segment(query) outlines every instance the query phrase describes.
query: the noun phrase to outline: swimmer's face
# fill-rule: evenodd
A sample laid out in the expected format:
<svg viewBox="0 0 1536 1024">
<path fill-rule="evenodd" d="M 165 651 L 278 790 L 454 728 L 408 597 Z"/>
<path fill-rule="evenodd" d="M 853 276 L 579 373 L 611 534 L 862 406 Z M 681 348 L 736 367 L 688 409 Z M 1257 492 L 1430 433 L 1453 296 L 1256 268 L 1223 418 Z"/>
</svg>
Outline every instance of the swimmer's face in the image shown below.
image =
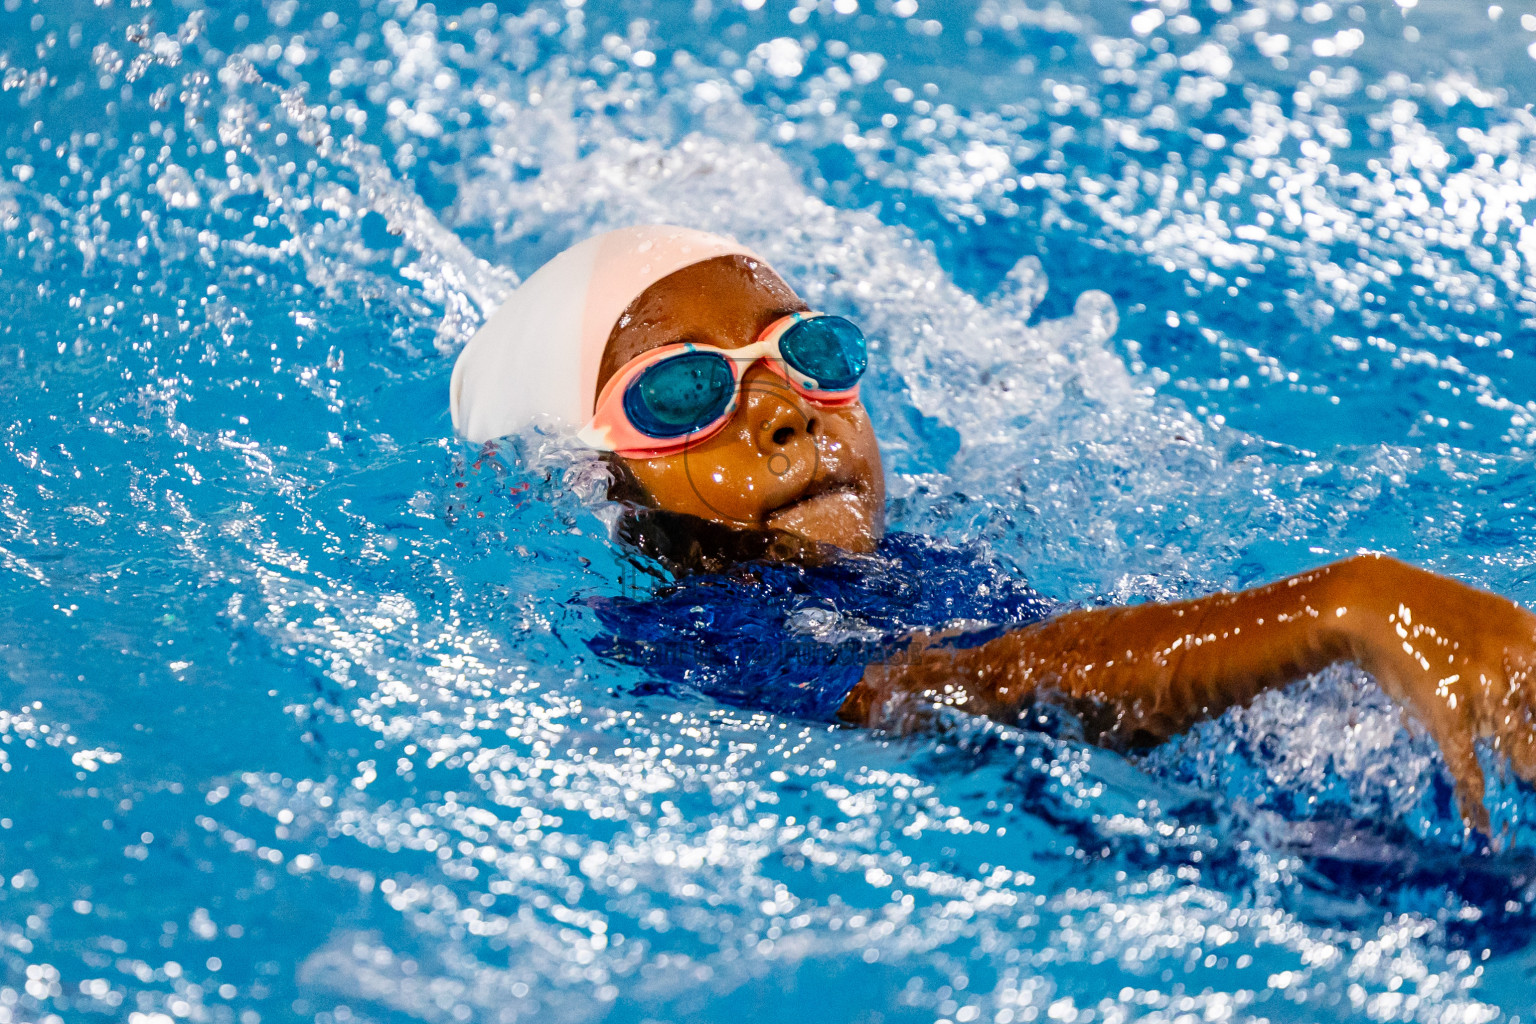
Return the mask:
<svg viewBox="0 0 1536 1024">
<path fill-rule="evenodd" d="M 884 531 L 883 473 L 872 424 L 862 403 L 823 407 L 800 396 L 759 362 L 745 372 L 742 398 L 730 421 L 708 440 L 685 451 L 652 458 L 620 458 L 653 506 L 748 531 L 774 533 L 787 542 L 769 548 L 786 556 L 828 545 L 856 553 L 873 550 Z M 597 382 L 598 392 L 611 376 L 637 355 L 661 346 L 686 341 L 731 349 L 751 344 L 776 318 L 808 308 L 774 272 L 743 257 L 720 257 L 680 270 L 653 285 L 631 304 L 610 335 Z"/>
</svg>

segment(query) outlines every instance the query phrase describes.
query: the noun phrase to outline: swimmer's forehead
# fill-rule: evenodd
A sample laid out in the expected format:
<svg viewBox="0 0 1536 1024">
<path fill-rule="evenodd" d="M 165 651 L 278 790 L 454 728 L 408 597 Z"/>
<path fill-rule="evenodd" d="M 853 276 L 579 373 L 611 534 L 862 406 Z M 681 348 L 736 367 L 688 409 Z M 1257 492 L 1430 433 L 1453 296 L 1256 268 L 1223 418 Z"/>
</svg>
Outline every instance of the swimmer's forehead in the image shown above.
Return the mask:
<svg viewBox="0 0 1536 1024">
<path fill-rule="evenodd" d="M 731 349 L 749 344 L 776 318 L 809 308 L 786 282 L 766 264 L 741 254 L 717 257 L 679 270 L 651 285 L 626 308 L 609 335 L 596 385 L 599 392 L 613 373 L 635 357 L 655 348 L 685 340 Z"/>
</svg>

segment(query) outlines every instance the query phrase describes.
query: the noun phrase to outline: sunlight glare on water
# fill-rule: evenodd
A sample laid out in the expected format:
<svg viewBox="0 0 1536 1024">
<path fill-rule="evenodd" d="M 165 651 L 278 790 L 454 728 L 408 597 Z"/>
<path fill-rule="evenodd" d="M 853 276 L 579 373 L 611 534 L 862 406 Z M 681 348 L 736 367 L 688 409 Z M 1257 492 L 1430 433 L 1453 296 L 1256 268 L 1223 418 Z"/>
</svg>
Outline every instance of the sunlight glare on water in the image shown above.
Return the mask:
<svg viewBox="0 0 1536 1024">
<path fill-rule="evenodd" d="M 518 281 L 568 244 L 610 226 L 668 220 L 732 234 L 766 256 L 814 307 L 854 317 L 873 341 L 864 393 L 883 441 L 893 528 L 949 540 L 1066 601 L 1166 599 L 1264 580 L 1369 546 L 1533 602 L 1536 378 L 1536 17 L 1518 4 L 1250 0 L 863 0 L 534 4 L 519 13 L 401 1 L 198 5 L 188 0 L 0 0 L 0 357 L 3 422 L 0 750 L 0 1020 L 387 1021 L 1506 1021 L 1531 1021 L 1536 830 L 1529 791 L 1495 777 L 1490 797 L 1501 853 L 1463 834 L 1437 753 L 1359 672 L 1336 668 L 1133 759 L 1084 746 L 1070 735 L 954 718 L 935 733 L 896 739 L 652 692 L 642 671 L 597 657 L 594 606 L 635 586 L 629 558 L 610 541 L 603 467 L 559 438 L 530 433 L 483 453 L 453 438 L 445 398 L 453 355 Z"/>
</svg>

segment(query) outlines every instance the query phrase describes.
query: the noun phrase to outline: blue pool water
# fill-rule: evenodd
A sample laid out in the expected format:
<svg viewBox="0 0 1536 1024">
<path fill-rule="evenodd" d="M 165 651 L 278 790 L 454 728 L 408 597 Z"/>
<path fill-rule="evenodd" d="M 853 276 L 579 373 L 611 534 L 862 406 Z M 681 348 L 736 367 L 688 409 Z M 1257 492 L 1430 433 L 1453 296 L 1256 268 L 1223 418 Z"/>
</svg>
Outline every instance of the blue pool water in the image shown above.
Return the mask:
<svg viewBox="0 0 1536 1024">
<path fill-rule="evenodd" d="M 1083 746 L 1062 721 L 1034 731 L 957 718 L 934 733 L 898 738 L 734 709 L 652 687 L 644 671 L 598 657 L 601 603 L 636 594 L 637 574 L 612 542 L 600 467 L 556 438 L 519 437 L 487 457 L 451 437 L 444 395 L 454 352 L 518 280 L 567 243 L 608 226 L 662 219 L 733 233 L 766 254 L 815 306 L 854 316 L 877 342 L 867 397 L 883 439 L 894 527 L 972 549 L 991 567 L 1065 601 L 1162 599 L 1263 580 L 1370 546 L 1536 602 L 1536 7 L 1443 0 L 981 0 L 717 0 L 493 6 L 168 0 L 0 0 L 0 663 L 0 1020 L 378 1021 L 1530 1022 L 1536 966 L 1536 804 L 1526 788 L 1494 779 L 1498 851 L 1463 835 L 1438 756 L 1360 673 L 1333 670 L 1134 759 Z M 858 628 L 833 606 L 805 609 L 807 636 Z"/>
</svg>

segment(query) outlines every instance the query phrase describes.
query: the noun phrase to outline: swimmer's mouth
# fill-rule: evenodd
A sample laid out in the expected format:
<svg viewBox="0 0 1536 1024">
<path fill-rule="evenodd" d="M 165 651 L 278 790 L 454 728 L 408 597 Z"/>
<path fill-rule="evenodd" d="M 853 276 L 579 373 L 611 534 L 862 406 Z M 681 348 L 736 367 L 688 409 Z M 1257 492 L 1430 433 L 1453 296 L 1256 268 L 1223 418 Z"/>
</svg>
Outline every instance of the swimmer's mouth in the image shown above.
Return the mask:
<svg viewBox="0 0 1536 1024">
<path fill-rule="evenodd" d="M 840 481 L 832 480 L 812 487 L 795 500 L 772 511 L 764 519 L 764 527 L 779 534 L 809 542 L 814 549 L 833 548 L 851 552 L 867 552 L 873 550 L 883 530 L 882 518 L 868 486 L 862 486 L 860 481 Z"/>
<path fill-rule="evenodd" d="M 771 526 L 775 518 L 787 513 L 816 504 L 829 503 L 862 496 L 863 488 L 853 483 L 834 481 L 827 481 L 820 484 L 814 484 L 795 499 L 771 510 L 765 516 L 765 522 Z"/>
</svg>

